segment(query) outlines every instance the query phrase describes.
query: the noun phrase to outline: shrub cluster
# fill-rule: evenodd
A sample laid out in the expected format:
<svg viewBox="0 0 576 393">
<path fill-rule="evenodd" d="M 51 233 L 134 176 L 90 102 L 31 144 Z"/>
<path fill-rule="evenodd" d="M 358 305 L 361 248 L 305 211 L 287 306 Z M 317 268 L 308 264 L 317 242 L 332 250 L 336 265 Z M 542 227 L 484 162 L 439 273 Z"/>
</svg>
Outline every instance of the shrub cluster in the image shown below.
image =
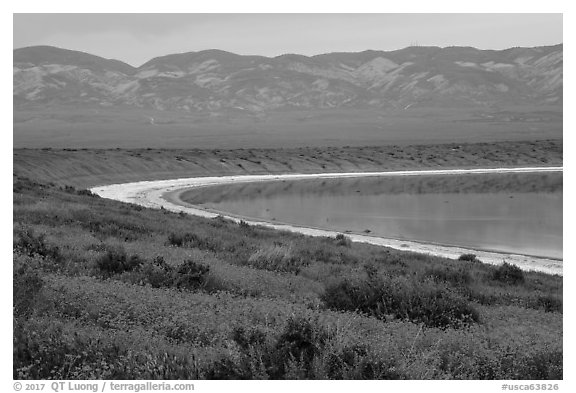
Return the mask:
<svg viewBox="0 0 576 393">
<path fill-rule="evenodd" d="M 327 286 L 322 298 L 325 305 L 329 308 L 336 310 L 361 312 L 385 320 L 390 317 L 408 320 L 431 327 L 445 328 L 449 327 L 458 328 L 479 321 L 479 312 L 464 299 L 446 288 L 403 278 L 375 278 L 355 283 L 345 279 Z"/>
<path fill-rule="evenodd" d="M 562 299 L 552 295 L 536 295 L 535 298 L 534 304 L 529 306 L 535 309 L 542 309 L 547 312 L 558 312 L 563 313 L 563 303 Z"/>
<path fill-rule="evenodd" d="M 65 187 L 61 187 L 62 190 L 67 193 L 76 195 L 94 197 L 99 197 L 98 195 L 91 192 L 90 190 L 86 189 L 77 189 L 74 187 L 67 185 L 63 186 Z"/>
<path fill-rule="evenodd" d="M 208 266 L 197 263 L 191 260 L 187 260 L 180 264 L 175 271 L 173 285 L 180 288 L 191 290 L 202 287 L 206 282 L 207 277 L 210 270 Z"/>
<path fill-rule="evenodd" d="M 207 370 L 206 377 L 210 379 L 291 379 L 312 377 L 312 369 L 311 364 L 313 360 L 320 352 L 325 342 L 325 332 L 310 320 L 303 317 L 291 317 L 277 339 L 267 341 L 265 332 L 252 328 L 236 327 L 231 334 L 232 340 L 236 343 L 238 352 L 237 356 L 228 356 L 222 357 L 211 364 Z"/>
<path fill-rule="evenodd" d="M 96 261 L 96 266 L 99 271 L 108 277 L 115 275 L 121 275 L 120 278 L 134 283 L 144 285 L 148 284 L 155 288 L 164 287 L 171 287 L 189 290 L 193 290 L 204 287 L 207 281 L 209 273 L 209 267 L 191 260 L 186 260 L 175 268 L 166 263 L 163 257 L 159 256 L 155 257 L 152 261 L 143 259 L 137 255 L 133 255 L 129 257 L 123 249 L 119 248 L 120 249 L 110 250 Z"/>
<path fill-rule="evenodd" d="M 346 236 L 342 234 L 337 234 L 335 238 L 336 242 L 337 246 L 351 247 L 351 239 Z"/>
<path fill-rule="evenodd" d="M 478 261 L 477 256 L 474 254 L 463 254 L 459 256 L 458 260 L 465 261 L 474 262 Z"/>
<path fill-rule="evenodd" d="M 337 344 L 333 333 L 322 326 L 317 319 L 299 316 L 289 317 L 281 333 L 273 339 L 259 329 L 238 327 L 233 330 L 231 337 L 237 346 L 238 353 L 218 359 L 207 367 L 205 377 L 209 379 L 399 379 L 405 377 L 396 371 L 392 358 L 387 361 L 374 357 L 365 345 L 345 345 Z"/>
<path fill-rule="evenodd" d="M 202 250 L 206 250 L 214 252 L 220 251 L 222 249 L 222 245 L 216 240 L 193 233 L 186 232 L 184 233 L 175 233 L 173 232 L 169 234 L 167 244 L 173 246 L 180 247 L 197 248 Z"/>
<path fill-rule="evenodd" d="M 109 249 L 104 255 L 97 259 L 96 266 L 99 270 L 101 272 L 108 276 L 122 273 L 127 271 L 131 271 L 141 266 L 145 262 L 137 255 L 127 256 L 126 252 L 121 248 L 115 248 L 113 249 Z"/>
<path fill-rule="evenodd" d="M 20 254 L 27 255 L 31 257 L 38 256 L 50 259 L 56 262 L 60 262 L 63 258 L 60 252 L 59 246 L 51 246 L 46 243 L 44 234 L 36 235 L 32 229 L 28 228 L 18 229 L 16 233 L 17 240 L 14 242 L 13 247 L 14 251 Z"/>
<path fill-rule="evenodd" d="M 502 282 L 508 284 L 515 285 L 520 284 L 524 282 L 524 274 L 522 270 L 518 266 L 505 262 L 501 265 L 493 272 L 492 277 L 494 280 Z"/>
</svg>

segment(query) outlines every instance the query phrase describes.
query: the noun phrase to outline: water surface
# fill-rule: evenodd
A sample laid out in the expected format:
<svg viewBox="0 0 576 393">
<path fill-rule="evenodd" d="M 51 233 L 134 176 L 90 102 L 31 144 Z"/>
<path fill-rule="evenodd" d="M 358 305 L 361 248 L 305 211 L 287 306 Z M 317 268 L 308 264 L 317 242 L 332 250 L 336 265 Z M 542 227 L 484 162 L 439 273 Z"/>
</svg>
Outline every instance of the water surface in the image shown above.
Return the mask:
<svg viewBox="0 0 576 393">
<path fill-rule="evenodd" d="M 371 235 L 394 238 L 554 258 L 562 259 L 562 173 L 535 173 L 525 174 L 428 175 L 404 177 L 375 177 L 258 182 L 215 186 L 188 190 L 180 195 L 183 201 L 204 207 L 251 218 L 347 232 L 367 233 Z"/>
</svg>

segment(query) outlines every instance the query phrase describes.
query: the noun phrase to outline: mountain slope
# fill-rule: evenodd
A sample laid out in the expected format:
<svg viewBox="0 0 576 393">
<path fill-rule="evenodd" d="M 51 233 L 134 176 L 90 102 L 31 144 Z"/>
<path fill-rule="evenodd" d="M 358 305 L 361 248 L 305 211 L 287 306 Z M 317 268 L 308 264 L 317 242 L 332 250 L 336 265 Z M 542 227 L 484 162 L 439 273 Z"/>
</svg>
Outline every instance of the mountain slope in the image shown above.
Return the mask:
<svg viewBox="0 0 576 393">
<path fill-rule="evenodd" d="M 45 104 L 72 105 L 94 105 L 101 108 L 121 105 L 165 111 L 181 111 L 187 113 L 213 113 L 243 111 L 250 113 L 263 113 L 281 110 L 348 108 L 474 107 L 488 107 L 496 105 L 558 105 L 562 103 L 563 45 L 534 48 L 515 48 L 499 51 L 483 50 L 467 47 L 411 47 L 389 52 L 367 51 L 356 53 L 332 53 L 314 56 L 284 55 L 271 58 L 260 56 L 244 56 L 218 50 L 210 50 L 157 57 L 137 68 L 121 62 L 79 52 L 44 46 L 14 49 L 14 100 L 16 109 Z"/>
</svg>

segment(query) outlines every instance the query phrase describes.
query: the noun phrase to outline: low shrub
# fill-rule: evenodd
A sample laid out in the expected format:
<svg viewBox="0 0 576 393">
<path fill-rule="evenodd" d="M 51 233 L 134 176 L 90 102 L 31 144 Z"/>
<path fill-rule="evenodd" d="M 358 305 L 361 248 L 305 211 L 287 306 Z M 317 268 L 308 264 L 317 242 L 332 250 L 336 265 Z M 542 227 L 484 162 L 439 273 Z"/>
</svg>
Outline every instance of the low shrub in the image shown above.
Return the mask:
<svg viewBox="0 0 576 393">
<path fill-rule="evenodd" d="M 538 309 L 542 309 L 547 312 L 558 312 L 563 313 L 563 303 L 562 299 L 552 295 L 538 295 L 535 300 L 532 308 Z"/>
<path fill-rule="evenodd" d="M 231 334 L 232 339 L 237 345 L 236 351 L 231 351 L 230 356 L 222 356 L 207 367 L 205 377 L 209 379 L 378 379 L 402 379 L 406 377 L 398 370 L 398 364 L 393 354 L 385 359 L 371 351 L 367 345 L 341 343 L 335 332 L 324 327 L 316 317 L 292 316 L 286 322 L 278 336 L 274 337 L 256 328 L 248 328 L 241 326 L 234 328 Z"/>
<path fill-rule="evenodd" d="M 415 282 L 400 278 L 381 278 L 353 283 L 347 279 L 327 286 L 325 291 L 321 298 L 326 307 L 336 310 L 361 312 L 385 320 L 389 317 L 408 320 L 431 327 L 446 328 L 458 328 L 479 321 L 479 313 L 463 298 L 447 289 L 422 282 Z"/>
<path fill-rule="evenodd" d="M 176 267 L 172 267 L 166 262 L 162 256 L 157 256 L 152 261 L 138 260 L 138 264 L 132 265 L 130 269 L 125 270 L 117 269 L 112 272 L 123 274 L 118 278 L 121 280 L 142 285 L 149 285 L 155 288 L 178 288 L 188 290 L 194 290 L 205 287 L 209 278 L 209 267 L 191 260 L 187 260 Z M 133 255 L 128 261 L 135 260 Z"/>
<path fill-rule="evenodd" d="M 350 238 L 342 234 L 337 234 L 335 238 L 336 241 L 336 245 L 346 247 L 351 247 L 351 242 Z"/>
<path fill-rule="evenodd" d="M 141 284 L 148 284 L 155 288 L 167 287 L 171 287 L 174 281 L 173 277 L 174 273 L 172 267 L 166 263 L 163 257 L 157 256 L 151 261 L 146 261 L 138 270 L 135 276 L 137 278 L 134 280 Z"/>
<path fill-rule="evenodd" d="M 123 248 L 118 247 L 113 249 L 108 250 L 105 254 L 96 260 L 96 266 L 98 270 L 108 276 L 134 270 L 144 264 L 144 260 L 137 255 L 128 256 Z"/>
<path fill-rule="evenodd" d="M 492 278 L 494 280 L 502 282 L 507 284 L 516 285 L 524 282 L 524 274 L 522 270 L 518 266 L 505 262 L 499 266 L 493 271 Z"/>
<path fill-rule="evenodd" d="M 210 270 L 208 266 L 197 263 L 191 260 L 186 260 L 180 265 L 175 272 L 175 276 L 174 285 L 177 287 L 189 290 L 193 290 L 204 286 L 207 280 L 209 271 Z"/>
<path fill-rule="evenodd" d="M 279 336 L 274 340 L 269 339 L 264 332 L 253 328 L 235 327 L 232 332 L 232 339 L 238 346 L 239 352 L 238 356 L 222 357 L 209 366 L 205 376 L 209 379 L 313 379 L 315 371 L 312 366 L 314 361 L 319 359 L 326 347 L 326 343 L 330 336 L 317 320 L 299 316 L 292 316 L 287 321 Z"/>
<path fill-rule="evenodd" d="M 232 339 L 240 348 L 244 350 L 248 350 L 251 348 L 263 346 L 266 342 L 266 334 L 260 330 L 255 328 L 246 328 L 242 326 L 238 326 L 232 329 Z"/>
<path fill-rule="evenodd" d="M 474 254 L 463 254 L 459 256 L 458 260 L 462 261 L 466 261 L 473 262 L 477 261 L 477 256 Z"/>
<path fill-rule="evenodd" d="M 13 244 L 13 248 L 15 252 L 32 257 L 35 256 L 39 256 L 44 258 L 48 258 L 54 261 L 59 262 L 63 259 L 58 246 L 51 246 L 46 243 L 44 234 L 36 235 L 32 229 L 28 228 L 18 229 L 16 233 L 17 239 Z"/>
<path fill-rule="evenodd" d="M 384 359 L 371 353 L 369 349 L 366 345 L 354 344 L 334 348 L 323 355 L 322 369 L 328 379 L 365 380 L 392 380 L 407 379 L 400 371 L 397 362 L 392 356 Z"/>
<path fill-rule="evenodd" d="M 275 348 L 278 353 L 276 355 L 283 359 L 297 359 L 309 366 L 315 356 L 321 352 L 322 348 L 329 337 L 328 333 L 321 327 L 317 321 L 302 317 L 290 317 L 287 322 L 283 331 L 276 342 Z"/>
<path fill-rule="evenodd" d="M 251 229 L 251 227 L 246 221 L 242 220 L 240 220 L 239 224 L 240 228 L 245 229 Z"/>
<path fill-rule="evenodd" d="M 76 194 L 82 196 L 87 196 L 96 198 L 100 197 L 96 194 L 87 189 L 81 189 L 76 191 Z"/>
<path fill-rule="evenodd" d="M 216 252 L 222 249 L 221 243 L 210 238 L 201 236 L 194 233 L 169 233 L 167 244 L 179 247 L 197 248 L 202 250 L 206 250 Z"/>
</svg>

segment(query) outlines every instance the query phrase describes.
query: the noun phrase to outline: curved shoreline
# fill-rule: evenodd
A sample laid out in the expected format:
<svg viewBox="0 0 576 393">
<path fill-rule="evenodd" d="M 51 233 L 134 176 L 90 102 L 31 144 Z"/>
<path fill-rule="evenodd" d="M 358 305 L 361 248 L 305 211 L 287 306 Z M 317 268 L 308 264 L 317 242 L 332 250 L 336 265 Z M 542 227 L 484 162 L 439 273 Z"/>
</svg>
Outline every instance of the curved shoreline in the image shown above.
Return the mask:
<svg viewBox="0 0 576 393">
<path fill-rule="evenodd" d="M 478 174 L 489 173 L 516 173 L 561 172 L 563 167 L 523 167 L 515 168 L 464 169 L 372 172 L 323 173 L 313 174 L 249 175 L 189 178 L 116 184 L 91 188 L 92 192 L 102 197 L 140 205 L 151 208 L 164 208 L 171 211 L 186 213 L 209 218 L 223 216 L 236 222 L 242 220 L 251 225 L 259 225 L 279 230 L 284 230 L 314 236 L 334 236 L 343 232 L 294 225 L 239 218 L 224 212 L 214 212 L 191 205 L 177 204 L 177 192 L 188 188 L 237 183 L 257 182 L 275 180 L 297 180 L 315 178 L 370 177 L 403 176 Z M 473 253 L 485 263 L 500 264 L 504 261 L 518 265 L 522 269 L 562 275 L 562 261 L 553 259 L 506 253 L 479 250 L 462 247 L 439 245 L 350 233 L 345 234 L 353 241 L 389 247 L 400 250 L 409 251 L 454 259 L 465 253 Z"/>
</svg>

